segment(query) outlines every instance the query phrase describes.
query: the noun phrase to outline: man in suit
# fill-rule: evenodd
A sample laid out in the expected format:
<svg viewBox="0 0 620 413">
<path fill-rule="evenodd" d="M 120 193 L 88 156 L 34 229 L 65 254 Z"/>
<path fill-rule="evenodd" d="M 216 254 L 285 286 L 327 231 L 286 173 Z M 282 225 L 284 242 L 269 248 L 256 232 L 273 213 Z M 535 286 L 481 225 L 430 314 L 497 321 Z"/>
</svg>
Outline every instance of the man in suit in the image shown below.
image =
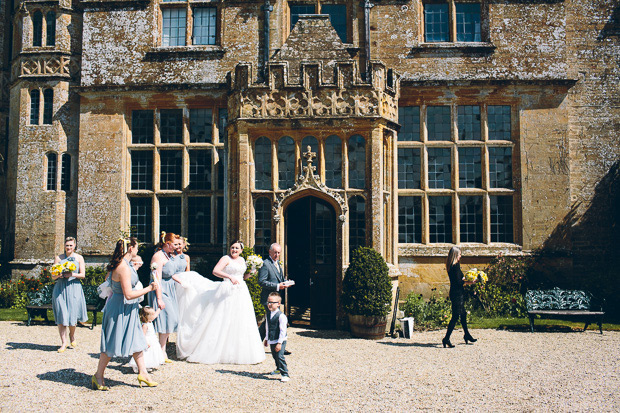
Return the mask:
<svg viewBox="0 0 620 413">
<path fill-rule="evenodd" d="M 265 308 L 265 314 L 269 314 L 269 310 L 267 306 L 267 298 L 271 292 L 279 292 L 285 290 L 288 286 L 283 283 L 285 281 L 283 268 L 279 261 L 281 253 L 281 246 L 277 243 L 272 243 L 269 249 L 269 258 L 265 259 L 262 266 L 258 272 L 258 284 L 262 287 L 261 300 Z M 260 327 L 261 340 L 265 338 L 265 322 Z"/>
</svg>

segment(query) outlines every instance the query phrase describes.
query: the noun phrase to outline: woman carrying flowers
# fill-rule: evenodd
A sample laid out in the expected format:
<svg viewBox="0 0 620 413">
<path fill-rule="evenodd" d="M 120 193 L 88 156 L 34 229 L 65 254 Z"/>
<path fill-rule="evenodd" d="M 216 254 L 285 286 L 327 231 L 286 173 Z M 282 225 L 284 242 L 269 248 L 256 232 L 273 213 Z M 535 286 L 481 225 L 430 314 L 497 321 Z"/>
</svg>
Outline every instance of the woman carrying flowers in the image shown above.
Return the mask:
<svg viewBox="0 0 620 413">
<path fill-rule="evenodd" d="M 52 304 L 54 317 L 58 328 L 61 340 L 61 347 L 57 350 L 60 353 L 64 352 L 70 343 L 71 347 L 75 348 L 77 344 L 75 338 L 75 333 L 77 322 L 84 322 L 88 320 L 85 298 L 80 280 L 85 278 L 85 265 L 83 257 L 75 252 L 76 244 L 75 238 L 71 237 L 66 237 L 64 247 L 64 253 L 55 257 L 54 264 L 51 269 L 52 279 L 56 281 L 53 291 L 52 298 Z M 67 340 L 67 326 L 69 331 L 69 337 Z"/>
</svg>

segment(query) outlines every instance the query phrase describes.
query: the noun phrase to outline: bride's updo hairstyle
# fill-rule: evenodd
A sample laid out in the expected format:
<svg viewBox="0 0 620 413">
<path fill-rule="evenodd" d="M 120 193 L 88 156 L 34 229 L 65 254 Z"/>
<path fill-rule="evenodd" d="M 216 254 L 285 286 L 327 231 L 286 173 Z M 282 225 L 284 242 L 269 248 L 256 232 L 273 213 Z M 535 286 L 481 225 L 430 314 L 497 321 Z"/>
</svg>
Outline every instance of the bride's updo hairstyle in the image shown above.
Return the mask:
<svg viewBox="0 0 620 413">
<path fill-rule="evenodd" d="M 109 263 L 106 267 L 108 271 L 112 271 L 118 267 L 124 256 L 127 252 L 129 247 L 137 246 L 138 242 L 135 237 L 129 237 L 127 238 L 120 238 L 116 243 L 115 249 L 113 253 L 112 257 Z"/>
<path fill-rule="evenodd" d="M 156 250 L 161 250 L 166 243 L 173 243 L 177 236 L 173 233 L 167 233 L 163 231 L 162 231 L 160 235 L 160 240 L 158 244 L 156 246 Z"/>
<path fill-rule="evenodd" d="M 238 240 L 237 240 L 232 243 L 231 243 L 229 248 L 233 246 L 231 245 L 238 244 L 239 244 L 241 248 L 242 252 L 244 248 L 244 245 L 242 241 Z"/>
</svg>

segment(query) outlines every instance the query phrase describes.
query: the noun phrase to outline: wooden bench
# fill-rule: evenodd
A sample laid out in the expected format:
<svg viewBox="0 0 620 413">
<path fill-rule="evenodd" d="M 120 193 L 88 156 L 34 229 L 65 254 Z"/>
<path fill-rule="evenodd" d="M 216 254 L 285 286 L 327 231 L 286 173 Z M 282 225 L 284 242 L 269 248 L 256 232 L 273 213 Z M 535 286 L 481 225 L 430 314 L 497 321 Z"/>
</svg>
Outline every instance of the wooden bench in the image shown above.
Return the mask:
<svg viewBox="0 0 620 413">
<path fill-rule="evenodd" d="M 47 310 L 52 310 L 52 296 L 54 284 L 43 286 L 39 291 L 28 293 L 29 302 L 26 307 L 28 316 L 27 325 L 30 326 L 33 318 L 40 315 L 49 324 L 50 322 L 47 314 Z M 86 285 L 83 288 L 88 311 L 93 313 L 93 322 L 90 328 L 93 329 L 97 324 L 97 313 L 102 309 L 105 304 L 105 300 L 101 299 L 98 295 L 96 286 Z"/>
<path fill-rule="evenodd" d="M 534 318 L 538 316 L 546 318 L 575 318 L 585 321 L 584 332 L 594 319 L 598 325 L 602 335 L 602 323 L 604 312 L 601 305 L 600 311 L 594 311 L 596 310 L 592 304 L 592 297 L 588 292 L 579 290 L 564 290 L 557 288 L 549 290 L 531 290 L 527 291 L 525 298 L 528 315 L 530 322 L 531 331 L 534 332 Z"/>
</svg>

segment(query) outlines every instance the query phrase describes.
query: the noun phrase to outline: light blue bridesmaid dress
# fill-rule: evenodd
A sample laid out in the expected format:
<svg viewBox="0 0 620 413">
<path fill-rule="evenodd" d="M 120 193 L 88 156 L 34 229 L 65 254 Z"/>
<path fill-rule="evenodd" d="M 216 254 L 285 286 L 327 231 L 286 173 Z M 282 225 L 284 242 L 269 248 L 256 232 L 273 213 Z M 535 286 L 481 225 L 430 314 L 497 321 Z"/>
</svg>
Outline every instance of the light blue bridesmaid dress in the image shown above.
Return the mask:
<svg viewBox="0 0 620 413">
<path fill-rule="evenodd" d="M 56 279 L 52 295 L 52 305 L 55 321 L 57 325 L 70 326 L 76 326 L 78 321 L 82 322 L 86 322 L 88 318 L 84 293 L 80 280 L 75 278 L 70 280 L 64 277 Z M 59 262 L 62 263 L 69 261 L 74 262 L 76 266 L 74 273 L 79 273 L 79 263 L 74 256 L 69 256 Z"/>
<path fill-rule="evenodd" d="M 171 256 L 162 268 L 162 280 L 161 284 L 162 296 L 165 306 L 153 323 L 156 332 L 163 334 L 176 332 L 178 325 L 178 304 L 176 294 L 176 283 L 171 277 L 177 272 L 178 260 L 177 256 Z M 156 292 L 149 292 L 149 300 L 153 308 L 157 308 L 158 304 Z"/>
<path fill-rule="evenodd" d="M 177 273 L 185 272 L 187 267 L 187 261 L 184 254 L 180 254 L 175 257 L 175 261 L 177 262 L 176 274 Z"/>
<path fill-rule="evenodd" d="M 109 277 L 113 294 L 108 300 L 103 313 L 102 329 L 100 347 L 100 351 L 107 354 L 110 357 L 125 357 L 133 355 L 134 353 L 146 350 L 148 346 L 141 324 L 139 317 L 139 305 L 137 300 L 126 301 L 121 287 L 121 283 L 113 280 L 110 273 Z M 139 279 L 136 271 L 129 262 L 125 260 L 131 272 L 131 284 L 133 288 Z"/>
</svg>

